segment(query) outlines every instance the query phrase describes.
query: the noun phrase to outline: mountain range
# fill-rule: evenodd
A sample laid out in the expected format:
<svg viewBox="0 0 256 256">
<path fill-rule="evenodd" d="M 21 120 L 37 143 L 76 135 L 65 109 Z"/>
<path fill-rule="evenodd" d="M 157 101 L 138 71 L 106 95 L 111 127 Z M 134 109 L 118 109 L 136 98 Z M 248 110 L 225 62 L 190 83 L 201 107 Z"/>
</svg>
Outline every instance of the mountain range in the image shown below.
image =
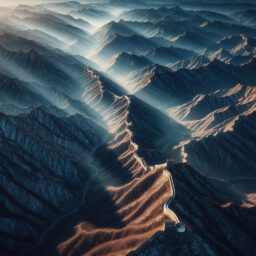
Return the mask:
<svg viewBox="0 0 256 256">
<path fill-rule="evenodd" d="M 0 256 L 114 256 L 137 255 L 143 256 L 174 255 L 180 256 L 255 255 L 256 195 L 256 150 L 256 5 L 254 1 L 168 0 L 133 1 L 107 0 L 22 1 L 18 0 L 13 3 L 0 3 L 0 225 Z"/>
</svg>

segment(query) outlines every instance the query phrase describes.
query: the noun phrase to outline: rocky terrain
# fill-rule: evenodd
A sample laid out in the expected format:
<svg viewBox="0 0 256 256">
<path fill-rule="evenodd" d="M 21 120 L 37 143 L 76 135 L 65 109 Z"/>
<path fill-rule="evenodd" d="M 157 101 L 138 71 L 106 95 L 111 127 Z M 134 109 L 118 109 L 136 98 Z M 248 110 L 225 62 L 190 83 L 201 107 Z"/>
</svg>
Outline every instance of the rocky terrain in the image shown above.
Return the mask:
<svg viewBox="0 0 256 256">
<path fill-rule="evenodd" d="M 169 1 L 165 0 L 135 1 L 104 0 L 90 1 L 17 1 L 11 4 L 7 0 L 0 3 L 0 222 L 0 256 L 33 256 L 58 255 L 62 256 L 181 255 L 255 255 L 256 155 L 256 83 L 256 6 L 254 1 Z"/>
</svg>

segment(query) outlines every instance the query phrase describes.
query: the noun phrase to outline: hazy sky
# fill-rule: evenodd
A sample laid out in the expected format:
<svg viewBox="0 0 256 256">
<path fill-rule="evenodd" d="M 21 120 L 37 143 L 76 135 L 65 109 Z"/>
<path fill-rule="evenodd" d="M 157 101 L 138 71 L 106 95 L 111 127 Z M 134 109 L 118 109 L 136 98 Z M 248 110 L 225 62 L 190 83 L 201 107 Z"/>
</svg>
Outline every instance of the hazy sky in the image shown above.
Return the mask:
<svg viewBox="0 0 256 256">
<path fill-rule="evenodd" d="M 36 4 L 50 2 L 55 2 L 53 1 L 57 2 L 58 0 L 0 0 L 0 6 L 12 6 L 22 4 L 34 4 L 34 5 Z M 60 2 L 62 2 L 62 1 L 58 1 Z"/>
<path fill-rule="evenodd" d="M 58 2 L 73 1 L 71 0 L 0 0 L 0 6 L 13 6 L 23 4 L 36 5 L 41 3 Z M 91 2 L 96 2 L 95 0 L 77 0 L 82 3 Z M 97 2 L 99 2 L 101 1 L 97 0 Z"/>
</svg>

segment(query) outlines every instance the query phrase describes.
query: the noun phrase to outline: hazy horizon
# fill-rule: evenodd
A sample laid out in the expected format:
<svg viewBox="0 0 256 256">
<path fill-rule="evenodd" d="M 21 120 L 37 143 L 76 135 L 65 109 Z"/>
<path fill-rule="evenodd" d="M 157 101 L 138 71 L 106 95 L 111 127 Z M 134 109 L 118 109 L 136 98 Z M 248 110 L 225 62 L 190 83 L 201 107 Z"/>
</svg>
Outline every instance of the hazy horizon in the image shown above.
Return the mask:
<svg viewBox="0 0 256 256">
<path fill-rule="evenodd" d="M 10 6 L 23 5 L 35 5 L 43 3 L 60 2 L 67 2 L 72 0 L 41 0 L 2 0 L 4 1 L 0 1 L 0 7 L 2 6 L 6 7 Z M 79 2 L 83 2 L 86 3 L 90 2 L 94 2 L 96 1 L 92 1 L 82 0 L 84 1 L 79 0 Z"/>
</svg>

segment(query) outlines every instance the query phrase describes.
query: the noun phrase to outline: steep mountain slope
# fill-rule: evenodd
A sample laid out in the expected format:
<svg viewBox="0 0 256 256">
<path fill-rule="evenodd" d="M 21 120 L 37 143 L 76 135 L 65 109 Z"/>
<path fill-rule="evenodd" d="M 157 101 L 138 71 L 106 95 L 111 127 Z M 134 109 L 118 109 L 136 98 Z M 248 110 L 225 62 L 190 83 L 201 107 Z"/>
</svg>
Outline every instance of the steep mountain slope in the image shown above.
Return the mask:
<svg viewBox="0 0 256 256">
<path fill-rule="evenodd" d="M 229 89 L 219 90 L 213 93 L 206 95 L 201 94 L 196 96 L 193 100 L 183 105 L 176 107 L 172 108 L 169 112 L 181 121 L 197 120 L 201 119 L 205 117 L 210 113 L 217 110 L 217 109 L 221 109 L 225 107 L 231 107 L 235 110 L 234 114 L 241 114 L 242 106 L 246 107 L 243 109 L 247 110 L 253 105 L 255 98 L 255 87 L 248 86 L 244 86 L 239 84 Z M 221 120 L 224 121 L 225 119 Z"/>
<path fill-rule="evenodd" d="M 254 18 L 255 3 L 251 0 L 219 1 L 209 0 L 202 2 L 194 0 L 147 0 L 135 1 L 129 0 L 61 1 L 53 0 L 36 2 L 27 0 L 20 5 L 4 8 L 0 7 L 0 212 L 0 256 L 71 256 L 90 255 L 94 256 L 155 255 L 250 255 L 255 255 L 255 214 L 256 198 L 255 194 L 256 98 L 255 84 L 256 78 L 256 48 Z"/>
<path fill-rule="evenodd" d="M 193 167 L 202 172 L 204 170 L 208 175 L 210 174 L 222 178 L 233 180 L 239 182 L 241 187 L 246 188 L 247 180 L 254 178 L 256 167 L 255 163 L 250 159 L 254 159 L 255 137 L 255 113 L 245 115 L 241 115 L 237 121 L 231 126 L 230 129 L 223 133 L 219 133 L 215 136 L 210 136 L 198 141 L 193 141 L 185 146 L 185 151 L 187 154 L 187 160 Z M 255 185 L 253 189 L 255 190 Z"/>
<path fill-rule="evenodd" d="M 203 55 L 210 57 L 216 55 L 216 53 L 221 52 L 225 52 L 230 63 L 235 62 L 240 57 L 241 60 L 246 58 L 249 60 L 255 57 L 256 49 L 256 43 L 255 39 L 246 37 L 244 35 L 240 35 L 238 36 L 234 36 L 226 37 L 218 42 L 217 44 L 208 48 L 203 51 L 202 52 Z"/>
<path fill-rule="evenodd" d="M 211 22 L 205 23 L 203 27 L 201 28 L 205 31 L 219 34 L 223 36 L 232 35 L 243 34 L 248 37 L 252 37 L 252 38 L 256 36 L 256 30 L 253 29 L 248 27 L 234 24 L 226 24 L 221 22 L 215 21 L 213 22 Z"/>
<path fill-rule="evenodd" d="M 118 35 L 127 36 L 131 36 L 135 34 L 137 34 L 133 31 L 122 22 L 117 22 L 113 21 L 105 25 L 99 29 L 98 28 L 97 32 L 93 35 L 100 40 L 101 40 L 111 35 L 120 34 Z"/>
<path fill-rule="evenodd" d="M 256 11 L 251 9 L 252 10 L 248 9 L 248 10 L 243 11 L 232 14 L 232 18 L 236 20 L 237 20 L 243 24 L 247 26 L 252 26 L 250 27 L 256 28 Z"/>
<path fill-rule="evenodd" d="M 176 197 L 172 204 L 186 227 L 186 233 L 178 233 L 170 227 L 164 233 L 160 234 L 132 255 L 179 255 L 183 256 L 192 254 L 195 255 L 234 255 L 236 254 L 253 256 L 255 251 L 254 237 L 255 233 L 253 226 L 255 222 L 255 208 L 248 209 L 235 206 L 224 208 L 221 205 L 226 201 L 232 200 L 232 196 L 225 196 L 227 192 L 225 188 L 225 183 L 217 180 L 211 180 L 199 175 L 197 172 L 187 165 L 173 165 L 169 167 L 175 184 L 176 192 Z M 246 207 L 246 198 L 244 198 L 245 204 Z"/>
<path fill-rule="evenodd" d="M 152 62 L 145 57 L 143 56 L 138 56 L 134 54 L 130 53 L 123 52 L 114 59 L 107 71 L 107 72 L 113 76 L 118 78 L 122 78 L 123 76 L 127 76 L 130 72 L 152 65 Z"/>
<path fill-rule="evenodd" d="M 201 28 L 199 27 L 207 21 L 199 16 L 196 16 L 190 19 L 182 20 L 175 21 L 173 16 L 166 16 L 165 18 L 153 25 L 147 33 L 152 36 L 160 36 L 171 39 L 176 37 L 191 30 L 198 28 Z M 172 26 L 169 26 L 171 22 Z"/>
<path fill-rule="evenodd" d="M 178 71 L 180 69 L 189 69 L 191 70 L 201 68 L 210 64 L 210 60 L 207 58 L 203 56 L 196 56 L 198 57 L 193 57 L 188 59 L 188 60 L 177 61 L 176 63 L 168 65 L 172 71 Z"/>
<path fill-rule="evenodd" d="M 248 84 L 255 84 L 255 78 L 254 73 L 255 65 L 255 59 L 250 63 L 239 67 L 231 65 L 228 65 L 216 60 L 205 67 L 193 70 L 184 70 L 182 69 L 176 72 L 172 72 L 158 67 L 152 68 L 150 73 L 145 72 L 141 75 L 144 82 L 144 84 L 139 87 L 135 88 L 137 96 L 148 101 L 154 101 L 158 99 L 165 99 L 158 102 L 159 106 L 163 106 L 175 104 L 179 101 L 184 101 L 184 99 L 192 97 L 199 93 L 206 92 L 212 92 L 218 89 L 225 88 L 230 88 L 235 84 L 239 83 Z M 149 75 L 150 79 L 147 78 Z"/>
<path fill-rule="evenodd" d="M 139 55 L 144 53 L 144 54 L 150 50 L 157 47 L 157 44 L 151 40 L 139 35 L 128 36 L 124 36 L 117 34 L 110 36 L 109 40 L 106 42 L 104 44 L 100 49 L 97 54 L 97 58 L 99 58 L 103 60 L 107 60 L 116 55 L 118 55 L 123 52 L 130 52 Z"/>
<path fill-rule="evenodd" d="M 0 96 L 1 104 L 4 104 L 13 103 L 19 106 L 25 106 L 25 107 L 30 105 L 35 106 L 37 106 L 41 104 L 49 105 L 50 103 L 47 99 L 42 96 L 38 95 L 37 91 L 32 89 L 30 85 L 30 84 L 23 81 L 21 81 L 15 78 L 12 78 L 2 74 L 0 74 Z"/>
<path fill-rule="evenodd" d="M 231 53 L 235 55 L 241 55 L 252 54 L 254 50 L 255 52 L 256 43 L 255 39 L 246 37 L 242 33 L 241 35 L 229 36 L 226 37 L 218 42 L 215 49 L 218 49 L 223 48 Z"/>
<path fill-rule="evenodd" d="M 126 254 L 136 249 L 157 232 L 163 230 L 165 219 L 174 224 L 180 223 L 176 215 L 169 210 L 167 215 L 164 205 L 173 194 L 173 189 L 170 182 L 170 178 L 165 169 L 165 165 L 161 166 L 149 167 L 137 154 L 138 147 L 132 140 L 132 134 L 129 128 L 128 117 L 128 110 L 130 103 L 128 97 L 121 97 L 113 96 L 112 103 L 105 105 L 102 101 L 106 92 L 95 89 L 102 87 L 92 82 L 89 85 L 90 94 L 84 99 L 88 104 L 92 104 L 101 112 L 105 109 L 102 115 L 108 126 L 111 137 L 107 147 L 101 147 L 94 153 L 94 158 L 98 159 L 100 165 L 104 166 L 105 171 L 99 178 L 100 184 L 94 183 L 97 181 L 91 183 L 92 187 L 87 190 L 85 194 L 85 199 L 80 208 L 78 209 L 58 223 L 45 237 L 28 255 L 34 255 L 35 252 L 40 255 L 44 255 L 49 253 L 53 253 L 74 255 L 84 253 L 91 255 L 97 255 Z M 58 241 L 51 239 L 57 235 L 59 238 L 61 229 L 61 237 Z M 103 242 L 99 245 L 96 238 L 100 236 Z M 152 192 L 150 198 L 146 195 L 145 190 Z M 91 241 L 88 243 L 83 243 L 84 240 Z M 86 71 L 93 75 L 91 70 Z M 142 204 L 147 207 L 141 207 Z M 161 199 L 157 199 L 160 195 Z M 119 169 L 118 173 L 115 171 Z"/>
<path fill-rule="evenodd" d="M 202 31 L 201 29 L 195 29 L 197 30 L 184 31 L 186 32 L 180 34 L 176 37 L 175 38 L 171 38 L 173 46 L 183 48 L 192 51 L 198 51 L 208 47 L 216 42 L 221 39 L 221 38 L 222 37 L 215 33 Z"/>
<path fill-rule="evenodd" d="M 107 22 L 111 20 L 111 14 L 106 10 L 101 9 L 84 5 L 83 4 L 82 8 L 77 8 L 79 9 L 70 12 L 70 14 L 74 16 L 76 18 L 80 18 L 90 21 L 88 22 L 99 24 L 97 23 L 103 24 L 101 23 Z"/>
<path fill-rule="evenodd" d="M 19 25 L 23 25 L 28 27 L 31 28 L 38 29 L 50 34 L 54 34 L 58 39 L 64 39 L 70 41 L 70 42 L 75 39 L 83 40 L 83 42 L 88 44 L 89 40 L 89 36 L 88 35 L 85 31 L 80 29 L 77 27 L 73 26 L 68 23 L 63 21 L 63 19 L 60 19 L 56 16 L 52 15 L 48 13 L 39 13 L 41 14 L 30 12 L 26 12 L 27 15 L 23 18 L 18 18 L 17 16 L 17 22 L 19 22 Z"/>
<path fill-rule="evenodd" d="M 208 176 L 216 177 L 227 180 L 231 183 L 234 182 L 238 188 L 246 191 L 255 190 L 255 185 L 248 186 L 249 179 L 254 179 L 254 171 L 256 167 L 252 160 L 254 153 L 255 141 L 254 137 L 256 104 L 255 106 L 255 87 L 238 85 L 228 90 L 221 90 L 208 95 L 198 95 L 189 103 L 170 109 L 170 115 L 181 122 L 186 127 L 192 131 L 192 139 L 179 145 L 184 148 L 181 150 L 184 157 L 183 161 L 186 161 L 197 170 Z"/>
<path fill-rule="evenodd" d="M 53 13 L 57 18 L 67 23 L 72 26 L 77 27 L 82 30 L 83 30 L 88 33 L 94 31 L 95 29 L 95 27 L 87 21 L 83 19 L 79 18 L 77 18 L 77 19 L 70 15 L 66 15 L 59 13 Z"/>
<path fill-rule="evenodd" d="M 169 149 L 177 145 L 181 141 L 188 139 L 190 136 L 190 131 L 173 119 L 168 117 L 166 114 L 156 109 L 150 105 L 140 100 L 133 96 L 130 101 L 129 113 L 128 117 L 131 122 L 131 130 L 134 135 L 133 138 L 134 142 L 140 146 L 138 150 L 140 156 L 144 158 L 148 164 L 153 165 L 155 161 L 158 163 L 165 162 L 170 155 Z"/>
<path fill-rule="evenodd" d="M 97 125 L 79 115 L 71 117 L 62 116 L 58 118 L 40 107 L 27 114 L 16 116 L 8 116 L 1 113 L 1 132 L 0 136 L 1 146 L 1 219 L 1 251 L 8 251 L 7 255 L 15 255 L 34 244 L 40 237 L 43 231 L 50 226 L 53 222 L 78 205 L 82 197 L 85 183 L 89 184 L 94 174 L 90 170 L 92 168 L 87 165 L 84 159 L 92 154 L 93 150 L 105 141 L 107 133 Z"/>
<path fill-rule="evenodd" d="M 38 81 L 46 84 L 60 86 L 60 84 L 64 85 L 69 83 L 75 83 L 71 79 L 63 74 L 58 68 L 53 65 L 45 58 L 34 50 L 31 50 L 27 52 L 17 52 L 17 53 L 7 50 L 1 46 L 0 50 L 1 60 L 1 68 L 6 71 L 6 73 L 14 75 L 24 80 L 27 78 L 27 81 L 37 82 Z M 47 80 L 47 76 L 51 73 L 51 78 Z"/>
<path fill-rule="evenodd" d="M 5 48 L 11 51 L 27 51 L 31 49 L 33 49 L 41 53 L 46 53 L 47 51 L 45 48 L 35 42 L 13 34 L 6 32 L 2 32 L 0 35 L 0 44 Z"/>
<path fill-rule="evenodd" d="M 179 21 L 183 21 L 192 20 L 199 17 L 211 21 L 216 21 L 214 20 L 225 22 L 233 22 L 230 18 L 225 15 L 221 14 L 217 12 L 209 11 L 194 11 L 191 9 L 184 9 L 176 5 L 175 7 L 169 8 L 164 7 L 158 8 L 151 8 L 145 9 L 141 8 L 137 9 L 129 10 L 121 15 L 121 18 L 126 19 L 124 20 L 148 21 L 156 23 L 166 18 L 166 17 L 171 18 L 171 20 L 176 22 Z"/>
<path fill-rule="evenodd" d="M 168 48 L 162 47 L 151 50 L 146 55 L 146 56 L 149 60 L 153 62 L 161 65 L 165 65 L 176 62 L 179 60 L 183 60 L 188 59 L 197 55 L 192 51 L 188 51 L 180 48 L 170 47 Z"/>
<path fill-rule="evenodd" d="M 145 36 L 148 35 L 148 34 L 150 30 L 155 25 L 151 22 L 145 22 L 129 21 L 121 19 L 120 19 L 118 23 L 123 26 L 127 28 L 128 28 L 133 31 L 137 34 L 140 34 Z"/>
<path fill-rule="evenodd" d="M 135 21 L 146 22 L 156 22 L 160 20 L 169 14 L 169 10 L 170 9 L 162 7 L 164 8 L 154 9 L 138 9 L 127 11 L 119 17 L 125 20 Z"/>
<path fill-rule="evenodd" d="M 106 254 L 110 245 L 112 252 L 122 252 L 127 253 L 137 248 L 157 232 L 164 229 L 165 219 L 175 224 L 179 222 L 175 214 L 168 210 L 169 214 L 165 214 L 164 205 L 173 194 L 170 178 L 165 170 L 165 166 L 150 167 L 136 154 L 138 146 L 132 141 L 132 134 L 129 128 L 128 117 L 128 110 L 130 103 L 129 97 L 118 97 L 102 90 L 101 84 L 92 72 L 87 70 L 88 87 L 81 99 L 90 106 L 101 112 L 111 136 L 107 140 L 107 132 L 93 122 L 79 115 L 69 117 L 63 112 L 53 111 L 57 117 L 40 108 L 32 111 L 31 113 L 12 117 L 4 115 L 2 123 L 3 127 L 2 142 L 9 143 L 13 146 L 8 146 L 9 150 L 17 152 L 17 156 L 11 154 L 10 162 L 5 161 L 2 163 L 21 165 L 27 171 L 37 167 L 45 178 L 53 182 L 52 189 L 49 193 L 55 193 L 44 198 L 45 194 L 43 189 L 50 189 L 49 184 L 37 187 L 39 192 L 31 184 L 27 187 L 18 183 L 19 187 L 10 200 L 17 209 L 12 216 L 7 205 L 6 218 L 12 217 L 8 223 L 13 229 L 3 225 L 3 235 L 9 230 L 9 236 L 4 236 L 1 250 L 10 255 L 15 255 L 31 247 L 40 237 L 45 229 L 49 229 L 45 236 L 48 246 L 41 249 L 35 246 L 36 254 L 55 253 L 57 249 L 59 254 L 67 253 L 71 239 L 80 244 L 81 239 L 92 239 L 90 245 L 75 246 L 69 254 L 75 254 L 82 250 L 89 254 L 102 253 Z M 23 214 L 20 218 L 29 213 L 32 228 L 22 232 L 23 224 L 16 221 L 22 209 Z M 45 203 L 49 207 L 53 203 L 58 214 L 51 213 L 51 209 L 42 211 Z M 10 197 L 10 191 L 4 186 L 3 200 Z M 102 247 L 97 245 L 96 236 L 101 237 L 105 242 Z M 121 246 L 114 246 L 112 240 L 113 236 L 121 242 Z M 3 185 L 19 182 L 11 177 L 8 183 L 3 180 Z M 65 218 L 52 227 L 54 221 L 62 216 Z M 57 235 L 59 239 L 51 239 L 52 233 Z M 150 197 L 145 194 L 144 189 L 152 193 Z M 75 226 L 77 235 L 70 234 Z M 27 181 L 21 172 L 20 180 Z M 37 208 L 32 206 L 40 199 Z M 34 177 L 33 182 L 37 182 L 40 177 Z M 17 199 L 18 195 L 23 195 L 23 200 Z M 62 186 L 63 191 L 55 186 Z M 146 206 L 141 208 L 141 201 Z M 131 234 L 127 239 L 127 232 Z M 71 168 L 72 172 L 66 173 Z M 161 195 L 161 200 L 156 199 Z M 23 149 L 21 154 L 19 147 Z M 24 204 L 28 200 L 30 204 Z M 149 216 L 147 211 L 152 212 Z M 35 135 L 33 129 L 37 130 Z M 4 154 L 8 154 L 7 150 Z"/>
</svg>

